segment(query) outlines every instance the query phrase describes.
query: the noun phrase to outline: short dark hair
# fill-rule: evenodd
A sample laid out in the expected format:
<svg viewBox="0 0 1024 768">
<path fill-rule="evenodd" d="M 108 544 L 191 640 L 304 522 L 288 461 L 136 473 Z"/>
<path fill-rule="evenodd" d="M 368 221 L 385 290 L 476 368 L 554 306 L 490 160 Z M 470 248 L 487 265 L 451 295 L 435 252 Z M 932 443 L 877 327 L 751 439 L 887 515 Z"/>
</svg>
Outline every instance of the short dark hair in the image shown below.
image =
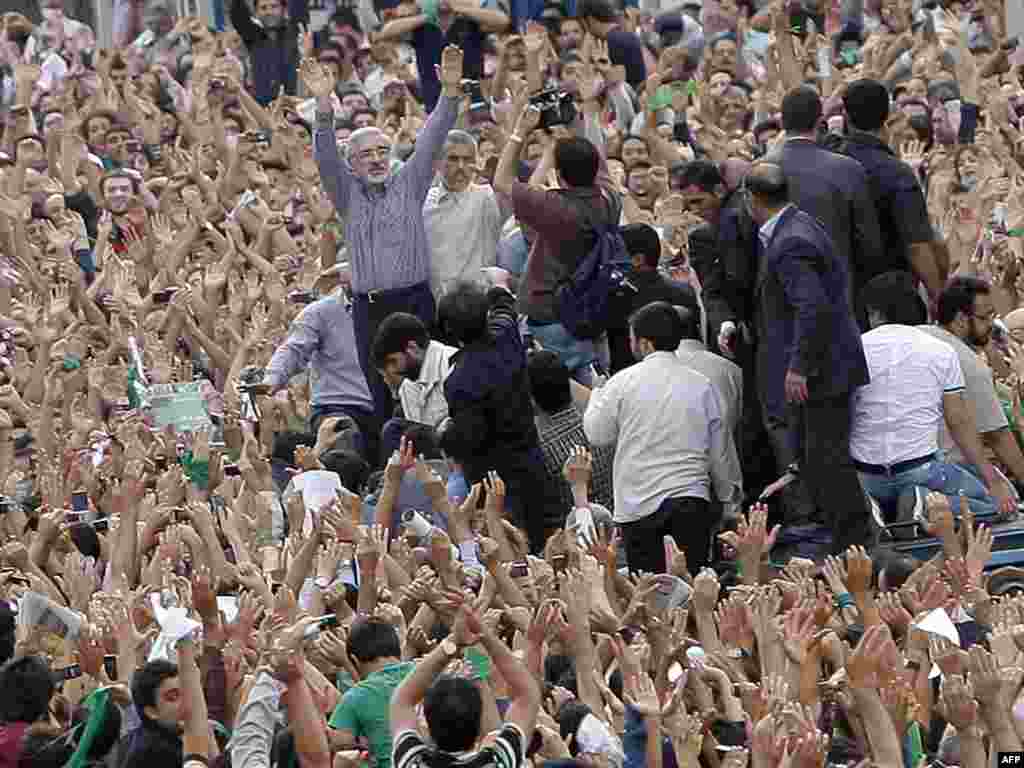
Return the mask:
<svg viewBox="0 0 1024 768">
<path fill-rule="evenodd" d="M 907 325 L 921 325 L 927 321 L 927 309 L 917 290 L 916 279 L 907 271 L 889 271 L 873 278 L 860 290 L 859 303 L 864 315 L 873 310 L 881 314 L 886 322 Z"/>
<path fill-rule="evenodd" d="M 569 370 L 556 353 L 549 350 L 538 350 L 530 353 L 528 357 L 527 372 L 532 397 L 542 411 L 549 414 L 564 410 L 572 404 Z"/>
<path fill-rule="evenodd" d="M 559 139 L 555 146 L 555 164 L 558 172 L 570 187 L 593 187 L 600 165 L 600 157 L 597 149 L 588 139 L 576 137 Z"/>
<path fill-rule="evenodd" d="M 880 130 L 888 117 L 890 108 L 890 99 L 889 94 L 884 85 L 876 80 L 868 79 L 861 79 L 851 84 L 847 89 L 843 99 L 845 110 L 852 127 L 859 130 L 872 132 Z"/>
<path fill-rule="evenodd" d="M 695 302 L 692 304 L 676 305 L 675 308 L 680 319 L 681 323 L 682 339 L 701 339 L 701 331 L 702 319 L 699 305 Z"/>
<path fill-rule="evenodd" d="M 667 302 L 657 301 L 648 304 L 636 311 L 630 318 L 630 323 L 634 336 L 638 339 L 648 339 L 658 351 L 676 351 L 682 338 L 682 323 L 678 314 L 673 306 Z"/>
<path fill-rule="evenodd" d="M 987 281 L 973 277 L 960 276 L 951 280 L 938 298 L 937 319 L 940 325 L 947 325 L 954 321 L 957 315 L 962 312 L 970 316 L 973 312 L 975 300 L 978 295 L 990 295 L 991 287 Z"/>
<path fill-rule="evenodd" d="M 405 351 L 409 342 L 413 341 L 424 350 L 428 346 L 430 339 L 427 327 L 419 318 L 411 314 L 399 312 L 390 315 L 380 324 L 373 340 L 371 354 L 373 363 L 377 368 L 381 368 L 389 355 Z"/>
<path fill-rule="evenodd" d="M 725 184 L 724 178 L 719 167 L 716 163 L 706 160 L 693 160 L 684 165 L 678 175 L 678 186 L 684 189 L 690 186 L 695 186 L 706 192 L 713 193 Z"/>
<path fill-rule="evenodd" d="M 423 710 L 430 734 L 438 749 L 448 753 L 456 753 L 470 750 L 479 739 L 482 709 L 482 698 L 480 692 L 472 682 L 462 678 L 444 675 L 434 681 L 424 697 Z"/>
<path fill-rule="evenodd" d="M 321 454 L 320 461 L 325 470 L 338 474 L 344 487 L 350 491 L 357 494 L 361 493 L 371 473 L 371 467 L 357 452 L 344 448 L 333 448 Z"/>
<path fill-rule="evenodd" d="M 295 451 L 298 447 L 303 446 L 311 448 L 315 446 L 317 438 L 316 434 L 300 432 L 289 431 L 276 433 L 271 448 L 271 458 L 281 461 L 289 465 L 293 465 Z"/>
<path fill-rule="evenodd" d="M 578 0 L 576 7 L 576 17 L 580 19 L 593 18 L 601 22 L 613 22 L 620 17 L 615 5 L 609 0 Z"/>
<path fill-rule="evenodd" d="M 438 308 L 439 323 L 445 334 L 456 341 L 465 344 L 484 337 L 487 332 L 487 321 L 490 304 L 485 290 L 476 283 L 466 282 L 459 282 L 441 298 Z"/>
<path fill-rule="evenodd" d="M 657 231 L 647 224 L 639 223 L 628 225 L 620 229 L 627 251 L 631 255 L 638 254 L 642 256 L 644 264 L 649 267 L 656 268 L 660 262 L 661 256 L 661 243 Z"/>
<path fill-rule="evenodd" d="M 782 124 L 785 131 L 791 134 L 804 134 L 814 132 L 822 115 L 822 102 L 818 93 L 808 86 L 799 86 L 789 91 L 785 96 L 782 103 Z"/>
<path fill-rule="evenodd" d="M 17 722 L 32 723 L 45 719 L 49 712 L 49 704 L 55 688 L 51 669 L 48 663 L 43 657 L 36 655 L 15 656 L 0 667 L 0 690 L 4 690 L 4 695 L 0 697 L 0 722 L 11 723 Z"/>
<path fill-rule="evenodd" d="M 131 692 L 134 705 L 140 718 L 144 721 L 149 719 L 144 708 L 156 706 L 159 687 L 165 680 L 178 675 L 178 665 L 164 659 L 155 659 L 148 662 L 134 672 L 131 682 Z"/>
<path fill-rule="evenodd" d="M 781 167 L 775 163 L 764 161 L 758 161 L 751 168 L 744 180 L 744 186 L 748 191 L 770 205 L 782 205 L 789 201 L 789 190 L 788 181 Z"/>
<path fill-rule="evenodd" d="M 392 624 L 378 617 L 369 617 L 354 622 L 349 633 L 347 644 L 347 652 L 352 658 L 361 663 L 368 663 L 382 658 L 401 657 L 401 643 L 398 633 Z"/>
</svg>

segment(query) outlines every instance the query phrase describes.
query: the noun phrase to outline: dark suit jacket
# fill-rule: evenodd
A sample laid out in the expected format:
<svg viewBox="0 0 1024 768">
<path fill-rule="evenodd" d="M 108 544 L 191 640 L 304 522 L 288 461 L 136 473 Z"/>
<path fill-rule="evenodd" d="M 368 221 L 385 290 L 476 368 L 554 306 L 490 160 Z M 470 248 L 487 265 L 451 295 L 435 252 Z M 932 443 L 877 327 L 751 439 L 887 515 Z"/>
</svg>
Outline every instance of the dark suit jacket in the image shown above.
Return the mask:
<svg viewBox="0 0 1024 768">
<path fill-rule="evenodd" d="M 821 225 L 805 212 L 792 205 L 783 212 L 761 257 L 755 285 L 759 343 L 757 348 L 760 397 L 767 417 L 785 418 L 784 378 L 788 369 L 807 376 L 811 400 L 839 396 L 869 382 L 869 376 L 859 331 L 846 292 L 848 281 L 847 267 Z"/>
<path fill-rule="evenodd" d="M 809 140 L 793 139 L 785 142 L 782 148 L 770 157 L 781 166 L 789 183 L 790 200 L 821 223 L 850 273 L 851 285 L 851 302 L 855 304 L 861 287 L 878 272 L 870 265 L 884 254 L 876 207 L 872 198 L 865 170 L 856 160 L 831 152 Z"/>
</svg>

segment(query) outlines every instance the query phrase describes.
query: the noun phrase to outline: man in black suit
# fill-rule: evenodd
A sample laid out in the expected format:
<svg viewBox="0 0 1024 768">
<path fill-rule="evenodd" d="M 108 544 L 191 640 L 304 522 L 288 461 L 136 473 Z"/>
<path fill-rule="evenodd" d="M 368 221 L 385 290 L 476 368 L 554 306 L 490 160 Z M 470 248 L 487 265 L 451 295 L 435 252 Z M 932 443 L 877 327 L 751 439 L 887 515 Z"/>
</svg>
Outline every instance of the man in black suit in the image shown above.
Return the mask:
<svg viewBox="0 0 1024 768">
<path fill-rule="evenodd" d="M 855 160 L 829 151 L 816 143 L 816 133 L 822 113 L 822 101 L 811 87 L 801 86 L 788 92 L 782 102 L 782 120 L 786 138 L 784 144 L 766 158 L 780 165 L 786 176 L 792 202 L 805 212 L 819 221 L 830 238 L 851 280 L 850 305 L 868 280 L 889 268 L 883 256 L 882 242 L 876 208 L 870 192 L 865 169 Z"/>
<path fill-rule="evenodd" d="M 754 290 L 757 339 L 757 361 L 759 394 L 768 430 L 780 459 L 788 453 L 799 467 L 799 476 L 816 508 L 820 519 L 832 528 L 832 552 L 841 554 L 849 545 L 867 542 L 869 506 L 850 456 L 851 393 L 870 380 L 859 331 L 848 297 L 848 268 L 820 223 L 793 203 L 787 178 L 781 166 L 763 160 L 753 166 L 743 185 L 751 216 L 757 224 L 761 250 Z"/>
</svg>

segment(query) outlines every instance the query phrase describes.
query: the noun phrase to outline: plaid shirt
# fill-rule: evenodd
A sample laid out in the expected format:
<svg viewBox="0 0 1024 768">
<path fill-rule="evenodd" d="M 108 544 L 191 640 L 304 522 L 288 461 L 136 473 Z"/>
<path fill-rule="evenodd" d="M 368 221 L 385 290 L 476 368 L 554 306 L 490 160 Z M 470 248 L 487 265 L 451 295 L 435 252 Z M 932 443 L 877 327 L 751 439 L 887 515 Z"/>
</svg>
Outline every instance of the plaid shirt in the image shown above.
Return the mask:
<svg viewBox="0 0 1024 768">
<path fill-rule="evenodd" d="M 591 448 L 584 431 L 582 417 L 575 407 L 571 405 L 564 410 L 538 418 L 538 432 L 546 470 L 555 480 L 564 503 L 571 509 L 574 505 L 570 487 L 562 475 L 562 469 L 573 448 L 578 445 L 589 447 L 593 455 L 593 472 L 590 489 L 589 500 L 604 506 L 611 512 L 614 508 L 614 497 L 612 481 L 614 446 Z"/>
</svg>

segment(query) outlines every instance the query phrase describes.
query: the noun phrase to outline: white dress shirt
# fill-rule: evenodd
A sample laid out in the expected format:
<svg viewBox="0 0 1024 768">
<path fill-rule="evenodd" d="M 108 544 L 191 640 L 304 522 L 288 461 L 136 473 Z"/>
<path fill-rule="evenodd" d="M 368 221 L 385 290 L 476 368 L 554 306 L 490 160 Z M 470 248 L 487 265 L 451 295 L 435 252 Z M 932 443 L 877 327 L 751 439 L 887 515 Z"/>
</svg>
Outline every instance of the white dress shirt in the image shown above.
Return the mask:
<svg viewBox="0 0 1024 768">
<path fill-rule="evenodd" d="M 743 370 L 734 362 L 709 351 L 702 341 L 695 339 L 683 339 L 675 353 L 683 363 L 709 379 L 720 399 L 722 415 L 730 435 L 734 435 L 738 425 L 743 406 Z"/>
<path fill-rule="evenodd" d="M 448 406 L 444 393 L 444 382 L 451 370 L 450 359 L 457 349 L 433 340 L 429 342 L 418 378 L 414 381 L 407 378 L 403 380 L 399 388 L 399 397 L 405 418 L 414 421 L 436 427 L 449 415 Z"/>
<path fill-rule="evenodd" d="M 460 281 L 479 282 L 482 278 L 480 269 L 496 265 L 497 248 L 504 224 L 510 212 L 501 206 L 492 186 L 472 184 L 464 191 L 457 193 L 449 191 L 442 180 L 429 189 L 423 208 L 423 216 L 426 233 L 431 252 L 430 281 L 433 294 L 438 299 L 454 284 Z"/>
<path fill-rule="evenodd" d="M 709 379 L 686 365 L 673 352 L 655 351 L 636 364 L 617 373 L 603 386 L 592 391 L 584 418 L 584 430 L 591 445 L 616 445 L 613 469 L 615 504 L 614 519 L 619 523 L 633 522 L 654 514 L 665 499 L 687 497 L 711 500 L 712 485 L 717 499 L 729 503 L 739 500 L 742 484 L 738 456 L 723 419 L 719 399 Z"/>
<path fill-rule="evenodd" d="M 943 395 L 963 391 L 965 384 L 957 353 L 950 345 L 911 326 L 887 323 L 862 335 L 862 342 L 871 381 L 854 392 L 850 452 L 855 461 L 886 466 L 930 455 L 938 450 L 938 432 L 943 419 Z"/>
</svg>

